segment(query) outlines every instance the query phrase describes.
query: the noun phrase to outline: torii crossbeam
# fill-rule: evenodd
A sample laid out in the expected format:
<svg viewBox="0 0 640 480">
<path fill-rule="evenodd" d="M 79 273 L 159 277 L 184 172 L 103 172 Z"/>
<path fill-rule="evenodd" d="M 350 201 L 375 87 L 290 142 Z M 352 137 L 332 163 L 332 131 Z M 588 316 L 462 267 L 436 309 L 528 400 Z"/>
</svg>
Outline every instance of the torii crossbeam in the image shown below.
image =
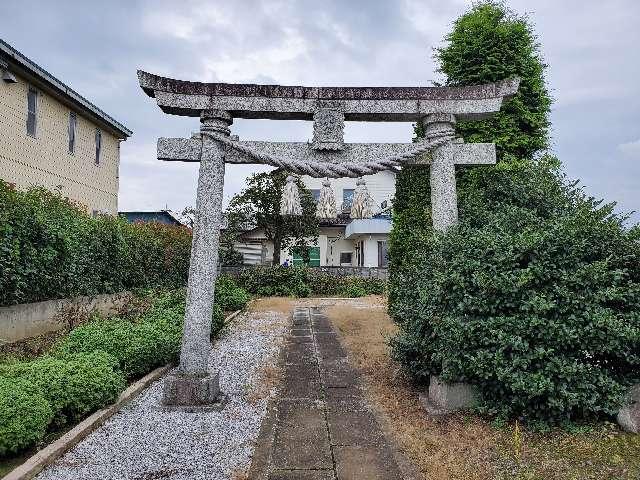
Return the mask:
<svg viewBox="0 0 640 480">
<path fill-rule="evenodd" d="M 312 87 L 191 82 L 172 79 L 138 71 L 140 85 L 165 113 L 201 118 L 201 134 L 191 138 L 159 138 L 158 143 L 158 159 L 169 161 L 200 162 L 196 207 L 183 339 L 179 368 L 165 381 L 164 404 L 188 406 L 213 404 L 219 396 L 218 374 L 208 371 L 207 363 L 211 346 L 209 340 L 217 266 L 225 163 L 262 163 L 317 177 L 356 177 L 411 164 L 430 164 L 430 173 L 433 228 L 442 232 L 457 222 L 457 203 L 454 165 L 495 164 L 495 144 L 466 144 L 454 137 L 456 120 L 477 120 L 485 118 L 498 111 L 506 98 L 516 95 L 520 79 L 514 78 L 491 84 L 467 87 Z M 242 141 L 231 135 L 230 128 L 234 118 L 288 120 L 310 120 L 314 122 L 313 141 L 308 143 Z M 345 143 L 343 139 L 344 121 L 387 121 L 420 122 L 425 128 L 425 138 L 415 143 Z"/>
</svg>

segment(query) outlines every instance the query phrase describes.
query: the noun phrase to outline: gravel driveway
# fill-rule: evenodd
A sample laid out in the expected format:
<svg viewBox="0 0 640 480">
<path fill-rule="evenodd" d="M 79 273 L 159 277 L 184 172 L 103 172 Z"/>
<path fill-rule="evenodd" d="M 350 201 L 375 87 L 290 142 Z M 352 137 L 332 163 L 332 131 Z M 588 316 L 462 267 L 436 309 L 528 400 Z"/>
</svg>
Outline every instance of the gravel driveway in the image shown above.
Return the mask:
<svg viewBox="0 0 640 480">
<path fill-rule="evenodd" d="M 275 366 L 288 321 L 284 315 L 276 312 L 252 312 L 238 317 L 227 334 L 216 342 L 209 363 L 219 369 L 221 388 L 229 401 L 222 411 L 190 413 L 163 410 L 159 409 L 163 379 L 156 383 L 55 463 L 36 477 L 41 480 L 122 479 L 150 480 L 161 479 L 173 480 L 198 478 L 217 479 L 240 478 L 249 466 L 254 446 L 269 398 L 275 393 L 262 385 L 262 373 Z"/>
</svg>

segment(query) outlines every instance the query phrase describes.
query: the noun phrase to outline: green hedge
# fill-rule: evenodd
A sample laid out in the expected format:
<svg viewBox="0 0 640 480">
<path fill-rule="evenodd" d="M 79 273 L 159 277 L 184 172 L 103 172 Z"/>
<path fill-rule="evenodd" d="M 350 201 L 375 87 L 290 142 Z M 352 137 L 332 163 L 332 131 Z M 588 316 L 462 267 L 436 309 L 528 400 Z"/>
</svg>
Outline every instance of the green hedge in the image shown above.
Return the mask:
<svg viewBox="0 0 640 480">
<path fill-rule="evenodd" d="M 473 169 L 460 178 L 460 224 L 446 234 L 434 234 L 430 228 L 430 211 L 423 199 L 429 198 L 429 179 L 426 169 L 406 169 L 398 176 L 393 230 L 390 241 L 391 268 L 390 311 L 401 330 L 392 343 L 395 356 L 416 380 L 426 383 L 431 374 L 442 375 L 447 381 L 465 381 L 479 386 L 485 411 L 552 422 L 616 413 L 630 384 L 640 381 L 640 229 L 624 227 L 624 218 L 612 213 L 612 205 L 603 205 L 587 197 L 561 174 L 557 160 L 545 159 L 536 162 L 505 161 L 495 167 Z"/>
<path fill-rule="evenodd" d="M 234 277 L 237 283 L 249 292 L 259 296 L 283 296 L 306 297 L 313 295 L 358 297 L 373 294 L 383 294 L 386 290 L 386 281 L 372 278 L 365 278 L 353 276 L 341 277 L 303 266 L 257 266 L 243 269 Z"/>
<path fill-rule="evenodd" d="M 15 453 L 22 449 L 27 448 L 41 440 L 44 436 L 48 426 L 54 416 L 50 405 L 36 386 L 21 378 L 12 378 L 0 376 L 0 456 Z"/>
<path fill-rule="evenodd" d="M 108 319 L 100 319 L 78 327 L 71 331 L 58 346 L 55 352 L 59 355 L 92 352 L 100 350 L 106 352 L 114 357 L 127 378 L 139 377 L 159 366 L 175 361 L 179 354 L 184 313 L 184 302 L 174 300 L 169 294 L 162 298 L 144 315 L 140 318 L 132 320 L 115 317 Z"/>
<path fill-rule="evenodd" d="M 51 407 L 58 425 L 63 425 L 68 419 L 75 420 L 114 401 L 126 385 L 124 375 L 118 370 L 118 363 L 114 357 L 102 351 L 96 351 L 89 353 L 76 354 L 60 358 L 46 356 L 33 361 L 16 363 L 8 365 L 0 365 L 0 377 L 20 378 L 27 381 L 40 391 Z"/>
<path fill-rule="evenodd" d="M 128 223 L 122 218 L 107 216 L 91 217 L 80 208 L 58 194 L 39 187 L 21 192 L 0 179 L 0 305 L 18 304 L 79 295 L 90 295 L 153 287 L 178 288 L 186 285 L 191 243 L 191 232 L 187 228 L 154 223 Z"/>
<path fill-rule="evenodd" d="M 126 380 L 142 376 L 158 366 L 177 361 L 181 343 L 183 319 L 185 310 L 184 289 L 159 295 L 145 313 L 131 318 L 96 319 L 73 330 L 55 347 L 51 355 L 28 361 L 21 361 L 0 365 L 0 455 L 16 452 L 33 445 L 42 439 L 48 429 L 58 428 L 70 420 L 75 420 L 114 401 L 126 385 Z M 214 307 L 212 322 L 212 337 L 218 336 L 224 327 L 224 316 L 221 308 L 217 303 Z M 218 297 L 223 302 L 239 306 L 238 297 L 242 293 L 230 288 L 232 282 L 227 282 L 226 289 L 221 290 Z M 225 298 L 228 290 L 233 290 L 234 298 Z"/>
</svg>

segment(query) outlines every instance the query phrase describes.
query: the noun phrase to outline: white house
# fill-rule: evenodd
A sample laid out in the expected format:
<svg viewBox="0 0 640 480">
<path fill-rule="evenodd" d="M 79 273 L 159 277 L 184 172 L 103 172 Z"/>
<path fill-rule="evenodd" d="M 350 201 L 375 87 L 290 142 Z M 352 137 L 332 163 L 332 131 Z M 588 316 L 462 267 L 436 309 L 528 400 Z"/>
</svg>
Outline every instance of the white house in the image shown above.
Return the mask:
<svg viewBox="0 0 640 480">
<path fill-rule="evenodd" d="M 321 220 L 318 239 L 309 239 L 311 266 L 342 266 L 387 267 L 387 243 L 391 225 L 390 211 L 391 201 L 395 194 L 395 172 L 383 171 L 364 178 L 374 205 L 374 217 L 369 219 L 351 219 L 349 214 L 356 183 L 356 178 L 347 178 L 331 179 L 331 186 L 335 194 L 338 211 L 338 218 Z M 243 255 L 245 264 L 270 263 L 273 252 L 273 244 L 267 240 L 261 230 L 255 229 L 243 234 L 236 247 Z M 302 181 L 318 200 L 323 179 L 302 176 Z M 291 263 L 297 264 L 302 262 L 302 258 L 287 250 L 282 250 L 281 255 L 281 262 L 287 260 Z"/>
</svg>

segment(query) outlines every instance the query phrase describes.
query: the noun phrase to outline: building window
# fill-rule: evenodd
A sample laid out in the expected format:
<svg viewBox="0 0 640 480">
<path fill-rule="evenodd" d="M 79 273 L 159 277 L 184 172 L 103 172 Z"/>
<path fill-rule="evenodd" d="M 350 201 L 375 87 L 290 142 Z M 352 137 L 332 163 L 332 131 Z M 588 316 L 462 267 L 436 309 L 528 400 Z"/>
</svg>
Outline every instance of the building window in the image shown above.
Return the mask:
<svg viewBox="0 0 640 480">
<path fill-rule="evenodd" d="M 378 267 L 384 267 L 384 268 L 388 267 L 388 255 L 387 242 L 385 241 L 379 241 L 377 242 L 378 246 Z"/>
<path fill-rule="evenodd" d="M 316 203 L 319 201 L 320 197 L 320 190 L 318 189 L 310 189 L 310 191 Z"/>
<path fill-rule="evenodd" d="M 343 202 L 344 206 L 350 208 L 352 204 L 353 200 L 354 193 L 354 189 L 343 189 Z"/>
<path fill-rule="evenodd" d="M 27 97 L 28 110 L 27 115 L 27 134 L 34 137 L 36 136 L 37 120 L 37 113 L 38 93 L 36 89 L 32 87 L 29 87 Z"/>
<path fill-rule="evenodd" d="M 341 252 L 340 255 L 340 264 L 343 265 L 351 265 L 352 263 L 352 257 L 353 253 L 351 252 Z"/>
<path fill-rule="evenodd" d="M 68 135 L 68 145 L 69 153 L 73 154 L 75 151 L 76 136 L 77 118 L 76 114 L 74 112 L 70 112 L 69 116 Z"/>
<path fill-rule="evenodd" d="M 95 164 L 98 165 L 100 164 L 101 150 L 102 137 L 101 130 L 97 129 L 95 135 Z"/>
</svg>

